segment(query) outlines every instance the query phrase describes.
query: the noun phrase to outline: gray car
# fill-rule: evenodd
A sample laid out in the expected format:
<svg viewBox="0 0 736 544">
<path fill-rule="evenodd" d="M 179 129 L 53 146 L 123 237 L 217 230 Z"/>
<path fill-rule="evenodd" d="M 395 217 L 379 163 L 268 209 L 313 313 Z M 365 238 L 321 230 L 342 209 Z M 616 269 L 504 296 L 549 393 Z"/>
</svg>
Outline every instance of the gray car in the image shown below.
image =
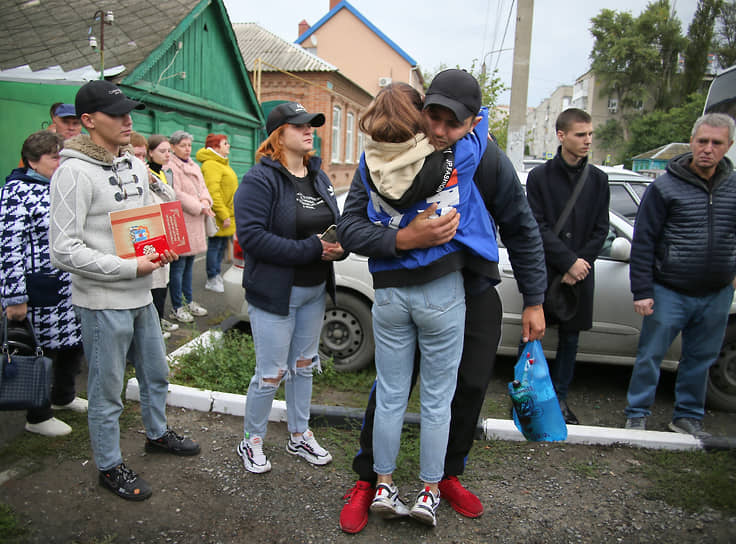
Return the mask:
<svg viewBox="0 0 736 544">
<path fill-rule="evenodd" d="M 592 330 L 581 332 L 577 361 L 633 366 L 635 358 L 642 318 L 634 312 L 629 283 L 629 260 L 634 220 L 640 199 L 651 180 L 628 170 L 601 167 L 609 176 L 611 194 L 610 217 L 611 233 L 596 264 L 594 319 Z M 372 280 L 365 257 L 353 254 L 346 259 L 335 263 L 338 302 L 334 306 L 328 298 L 320 344 L 321 355 L 334 358 L 337 370 L 354 371 L 372 364 L 374 347 L 371 319 L 371 306 L 373 299 Z M 726 337 L 720 357 L 711 369 L 708 387 L 708 402 L 711 407 L 736 412 L 736 304 L 732 304 Z M 503 281 L 497 286 L 503 305 L 502 335 L 498 353 L 515 357 L 520 337 L 522 302 L 505 247 L 499 249 L 499 268 Z M 224 274 L 225 292 L 230 307 L 238 318 L 247 321 L 248 317 L 242 282 L 243 260 L 237 249 L 233 266 Z M 662 364 L 663 369 L 673 371 L 677 368 L 680 352 L 680 340 L 678 336 Z M 555 353 L 551 348 L 556 347 L 556 329 L 550 328 L 545 335 L 546 356 L 553 358 Z M 346 195 L 338 196 L 338 203 L 342 209 Z M 526 173 L 519 173 L 522 183 L 526 180 Z"/>
</svg>

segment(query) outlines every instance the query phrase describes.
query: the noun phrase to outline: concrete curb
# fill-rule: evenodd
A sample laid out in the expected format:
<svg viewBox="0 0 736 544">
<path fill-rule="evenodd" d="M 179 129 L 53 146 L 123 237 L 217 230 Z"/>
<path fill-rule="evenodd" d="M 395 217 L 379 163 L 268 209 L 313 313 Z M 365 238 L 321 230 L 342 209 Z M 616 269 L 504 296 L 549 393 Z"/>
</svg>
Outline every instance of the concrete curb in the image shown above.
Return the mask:
<svg viewBox="0 0 736 544">
<path fill-rule="evenodd" d="M 648 431 L 603 427 L 577 425 L 568 427 L 568 437 L 564 443 L 590 445 L 613 445 L 617 444 L 652 449 L 679 451 L 736 449 L 736 438 L 716 437 L 700 440 L 688 435 L 670 432 Z M 167 405 L 207 412 L 214 412 L 244 417 L 246 396 L 170 384 L 167 399 Z M 342 428 L 358 428 L 362 425 L 363 409 L 334 406 L 311 405 L 311 420 L 316 425 L 326 425 Z M 527 441 L 510 419 L 485 419 L 478 428 L 480 439 L 491 440 Z M 167 358 L 170 365 L 176 365 L 178 357 L 191 351 L 197 345 L 206 346 L 223 335 L 219 330 L 206 332 L 171 353 Z M 284 401 L 274 400 L 268 421 L 286 422 L 286 405 Z M 141 401 L 137 378 L 130 378 L 126 388 L 126 400 Z M 419 414 L 406 413 L 405 423 L 419 424 Z"/>
</svg>

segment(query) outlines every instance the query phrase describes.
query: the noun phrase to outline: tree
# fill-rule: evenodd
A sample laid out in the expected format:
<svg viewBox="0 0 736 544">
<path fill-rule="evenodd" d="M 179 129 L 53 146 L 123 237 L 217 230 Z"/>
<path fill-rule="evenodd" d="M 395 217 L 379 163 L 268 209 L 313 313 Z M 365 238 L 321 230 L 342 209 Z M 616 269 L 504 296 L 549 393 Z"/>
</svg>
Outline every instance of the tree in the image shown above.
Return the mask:
<svg viewBox="0 0 736 544">
<path fill-rule="evenodd" d="M 474 59 L 469 68 L 463 68 L 457 64 L 455 68 L 460 69 L 464 69 L 476 78 L 481 88 L 482 98 L 482 104 L 489 107 L 491 109 L 497 105 L 498 96 L 508 88 L 501 80 L 497 69 L 489 74 L 485 72 L 477 67 L 478 59 Z M 431 72 L 423 72 L 425 91 L 427 90 L 433 78 L 440 72 L 449 68 L 446 64 L 441 64 Z"/>
<path fill-rule="evenodd" d="M 600 14 L 593 18 L 591 32 L 596 39 L 590 56 L 592 60 L 592 68 L 601 84 L 601 96 L 614 96 L 618 101 L 621 118 L 626 110 L 636 106 L 647 98 L 649 88 L 655 82 L 660 63 L 658 50 L 647 42 L 645 35 L 637 30 L 636 19 L 628 12 L 618 12 L 608 9 L 603 9 Z M 626 137 L 626 128 L 624 123 L 624 136 Z"/>
<path fill-rule="evenodd" d="M 667 111 L 653 111 L 633 120 L 630 124 L 630 139 L 626 146 L 625 157 L 629 162 L 633 156 L 673 142 L 689 142 L 692 127 L 697 119 L 702 113 L 705 101 L 705 94 L 696 92 L 689 95 L 682 104 Z"/>
<path fill-rule="evenodd" d="M 718 25 L 716 55 L 719 63 L 722 67 L 726 68 L 736 64 L 736 0 L 722 2 L 718 18 Z"/>
<path fill-rule="evenodd" d="M 629 126 L 632 119 L 638 118 L 650 107 L 662 110 L 679 101 L 675 94 L 677 86 L 675 82 L 678 54 L 686 47 L 681 31 L 681 25 L 671 8 L 669 0 L 654 0 L 648 4 L 645 10 L 637 17 L 628 12 L 619 12 L 605 8 L 592 20 L 591 32 L 595 40 L 590 56 L 592 69 L 601 85 L 600 96 L 615 98 L 618 103 L 617 124 L 607 127 L 611 142 L 618 141 L 620 132 L 621 144 L 630 141 Z M 620 155 L 623 145 L 614 149 Z"/>
<path fill-rule="evenodd" d="M 596 128 L 594 137 L 600 144 L 603 150 L 612 155 L 612 163 L 619 163 L 624 159 L 621 151 L 623 147 L 623 133 L 621 123 L 615 119 L 609 119 L 603 125 Z"/>
<path fill-rule="evenodd" d="M 681 86 L 683 97 L 703 88 L 703 77 L 706 71 L 708 60 L 708 56 L 712 49 L 715 23 L 721 7 L 721 0 L 699 0 L 695 14 L 688 30 L 688 43 L 685 50 L 685 63 Z"/>
<path fill-rule="evenodd" d="M 665 109 L 675 102 L 673 95 L 673 83 L 677 68 L 678 53 L 685 49 L 687 41 L 681 34 L 681 24 L 674 11 L 670 7 L 669 0 L 657 0 L 650 3 L 642 14 L 635 21 L 635 31 L 643 36 L 644 40 L 657 50 L 660 58 L 660 66 L 656 68 L 657 84 L 653 87 L 654 109 Z M 710 4 L 719 2 L 719 0 L 704 0 Z"/>
</svg>

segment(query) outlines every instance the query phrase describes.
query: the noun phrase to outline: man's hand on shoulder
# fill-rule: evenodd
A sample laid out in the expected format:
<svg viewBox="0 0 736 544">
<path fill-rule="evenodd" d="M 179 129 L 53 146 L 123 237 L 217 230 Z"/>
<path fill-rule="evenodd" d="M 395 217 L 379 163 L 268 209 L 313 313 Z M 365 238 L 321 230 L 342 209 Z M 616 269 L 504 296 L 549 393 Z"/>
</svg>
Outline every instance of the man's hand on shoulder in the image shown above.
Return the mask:
<svg viewBox="0 0 736 544">
<path fill-rule="evenodd" d="M 646 298 L 648 299 L 634 300 L 634 311 L 638 314 L 644 316 L 650 315 L 654 313 L 654 298 Z"/>
<path fill-rule="evenodd" d="M 460 214 L 454 208 L 442 216 L 436 216 L 437 203 L 433 203 L 425 210 L 416 216 L 408 225 L 397 232 L 396 239 L 396 250 L 407 250 L 434 247 L 449 242 L 454 237 L 459 224 Z"/>
<path fill-rule="evenodd" d="M 546 323 L 542 304 L 525 307 L 522 313 L 522 338 L 523 342 L 527 342 L 535 340 L 540 340 L 543 338 L 546 328 Z"/>
</svg>

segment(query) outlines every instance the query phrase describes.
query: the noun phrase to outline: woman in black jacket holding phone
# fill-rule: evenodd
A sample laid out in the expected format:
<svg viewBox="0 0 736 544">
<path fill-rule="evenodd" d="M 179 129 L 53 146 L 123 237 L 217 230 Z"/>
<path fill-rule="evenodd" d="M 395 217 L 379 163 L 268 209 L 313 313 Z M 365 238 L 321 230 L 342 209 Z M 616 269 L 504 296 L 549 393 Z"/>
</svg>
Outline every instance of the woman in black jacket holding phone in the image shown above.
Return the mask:
<svg viewBox="0 0 736 544">
<path fill-rule="evenodd" d="M 333 188 L 327 175 L 320 169 L 321 159 L 313 155 L 313 128 L 324 125 L 325 117 L 322 113 L 310 114 L 299 103 L 287 102 L 278 106 L 269 114 L 266 127 L 269 137 L 257 150 L 257 163 L 245 176 L 235 195 L 234 204 L 238 239 L 245 252 L 245 267 L 243 280 L 256 353 L 256 370 L 248 388 L 244 424 L 244 438 L 237 448 L 247 470 L 257 473 L 268 472 L 271 466 L 263 451 L 263 440 L 274 395 L 281 381 L 285 382 L 289 439 L 286 450 L 318 466 L 331 462 L 332 456 L 318 444 L 308 426 L 313 370 L 320 369 L 318 347 L 325 306 L 325 290 L 335 299 L 335 287 L 333 261 L 346 257 L 340 244 L 322 239 L 320 235 L 338 221 L 339 213 Z"/>
</svg>

